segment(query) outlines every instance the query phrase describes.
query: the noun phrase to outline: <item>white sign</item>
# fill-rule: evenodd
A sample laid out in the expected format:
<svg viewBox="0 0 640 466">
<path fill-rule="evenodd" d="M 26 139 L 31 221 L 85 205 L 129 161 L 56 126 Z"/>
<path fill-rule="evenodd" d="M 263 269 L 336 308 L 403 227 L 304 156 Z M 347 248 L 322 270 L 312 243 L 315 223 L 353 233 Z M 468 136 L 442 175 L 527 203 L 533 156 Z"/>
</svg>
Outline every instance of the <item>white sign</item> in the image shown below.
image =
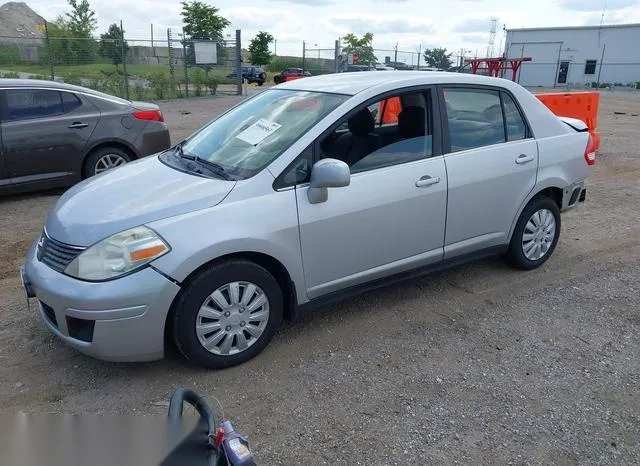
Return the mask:
<svg viewBox="0 0 640 466">
<path fill-rule="evenodd" d="M 267 137 L 279 129 L 283 125 L 263 119 L 260 119 L 235 137 L 252 145 L 256 145 L 258 144 Z"/>
<path fill-rule="evenodd" d="M 217 64 L 217 43 L 211 42 L 195 42 L 194 45 L 195 56 L 195 60 L 196 64 Z"/>
</svg>

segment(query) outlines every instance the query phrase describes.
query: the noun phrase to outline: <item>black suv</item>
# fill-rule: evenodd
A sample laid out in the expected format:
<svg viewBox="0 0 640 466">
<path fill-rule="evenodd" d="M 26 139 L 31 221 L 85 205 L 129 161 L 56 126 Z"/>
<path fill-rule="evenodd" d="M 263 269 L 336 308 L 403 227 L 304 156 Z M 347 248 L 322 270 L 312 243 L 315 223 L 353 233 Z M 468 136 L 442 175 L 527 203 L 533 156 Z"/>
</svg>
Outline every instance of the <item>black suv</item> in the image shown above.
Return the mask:
<svg viewBox="0 0 640 466">
<path fill-rule="evenodd" d="M 242 66 L 242 79 L 249 84 L 253 83 L 257 83 L 260 87 L 263 85 L 267 77 L 266 73 L 262 67 L 254 66 Z M 226 77 L 232 79 L 236 79 L 236 72 L 235 70 Z"/>
</svg>

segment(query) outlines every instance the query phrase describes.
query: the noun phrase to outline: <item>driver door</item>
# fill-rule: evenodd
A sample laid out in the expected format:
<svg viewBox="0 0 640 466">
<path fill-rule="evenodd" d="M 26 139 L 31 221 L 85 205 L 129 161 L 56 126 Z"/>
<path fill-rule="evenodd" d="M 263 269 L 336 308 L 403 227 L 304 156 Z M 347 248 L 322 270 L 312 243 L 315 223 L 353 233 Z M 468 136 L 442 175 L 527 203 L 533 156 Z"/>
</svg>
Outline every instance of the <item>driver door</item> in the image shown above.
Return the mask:
<svg viewBox="0 0 640 466">
<path fill-rule="evenodd" d="M 308 186 L 304 184 L 296 186 L 296 197 L 299 220 L 302 255 L 307 292 L 309 299 L 417 267 L 442 261 L 446 218 L 447 176 L 440 146 L 439 137 L 439 119 L 433 111 L 431 90 L 426 88 L 418 92 L 424 104 L 428 123 L 424 135 L 408 140 L 399 140 L 378 149 L 351 167 L 351 181 L 349 186 L 329 190 L 328 201 L 314 204 L 310 203 L 307 194 Z M 317 143 L 315 149 L 318 155 L 321 144 Z M 340 127 L 345 121 L 339 121 L 335 127 Z"/>
</svg>

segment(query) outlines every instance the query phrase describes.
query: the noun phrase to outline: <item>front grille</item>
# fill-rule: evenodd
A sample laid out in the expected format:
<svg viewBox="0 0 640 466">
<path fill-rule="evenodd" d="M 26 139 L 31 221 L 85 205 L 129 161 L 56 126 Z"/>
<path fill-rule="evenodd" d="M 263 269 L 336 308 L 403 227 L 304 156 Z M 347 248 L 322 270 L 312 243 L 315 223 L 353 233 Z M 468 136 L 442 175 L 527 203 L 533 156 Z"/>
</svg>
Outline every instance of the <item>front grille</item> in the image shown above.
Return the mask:
<svg viewBox="0 0 640 466">
<path fill-rule="evenodd" d="M 57 329 L 58 325 L 56 317 L 55 312 L 51 307 L 44 303 L 45 302 L 40 301 L 40 304 L 44 314 L 51 324 L 53 324 Z"/>
<path fill-rule="evenodd" d="M 38 259 L 42 262 L 58 272 L 62 272 L 66 269 L 67 265 L 73 261 L 83 250 L 83 248 L 69 245 L 62 243 L 51 238 L 44 231 L 39 242 L 38 249 Z"/>
</svg>

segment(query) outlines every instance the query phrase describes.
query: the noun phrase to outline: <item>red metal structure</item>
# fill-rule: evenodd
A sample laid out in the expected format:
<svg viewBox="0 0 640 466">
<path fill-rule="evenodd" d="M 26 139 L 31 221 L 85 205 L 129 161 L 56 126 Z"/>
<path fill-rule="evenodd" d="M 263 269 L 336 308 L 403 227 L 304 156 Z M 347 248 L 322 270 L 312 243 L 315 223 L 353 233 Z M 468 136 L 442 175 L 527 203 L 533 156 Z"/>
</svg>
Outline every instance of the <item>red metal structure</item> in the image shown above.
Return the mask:
<svg viewBox="0 0 640 466">
<path fill-rule="evenodd" d="M 533 61 L 531 57 L 510 58 L 500 57 L 495 58 L 484 58 L 464 59 L 465 63 L 471 63 L 472 74 L 476 74 L 482 63 L 486 63 L 486 68 L 489 72 L 489 76 L 498 77 L 502 69 L 507 70 L 512 70 L 512 80 L 516 81 L 518 71 L 523 62 Z"/>
</svg>

